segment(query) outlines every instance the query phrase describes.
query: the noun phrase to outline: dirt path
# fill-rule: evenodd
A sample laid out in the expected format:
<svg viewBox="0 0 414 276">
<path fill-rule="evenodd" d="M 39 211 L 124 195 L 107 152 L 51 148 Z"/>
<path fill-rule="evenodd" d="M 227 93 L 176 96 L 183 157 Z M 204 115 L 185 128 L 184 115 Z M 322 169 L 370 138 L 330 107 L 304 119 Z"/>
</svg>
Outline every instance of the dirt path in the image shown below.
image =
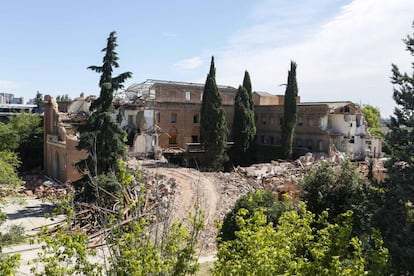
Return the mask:
<svg viewBox="0 0 414 276">
<path fill-rule="evenodd" d="M 174 201 L 173 215 L 175 220 L 181 220 L 188 217 L 189 212 L 193 211 L 196 204 L 200 206 L 205 215 L 205 222 L 206 228 L 201 234 L 201 245 L 202 255 L 204 255 L 215 251 L 215 238 L 218 230 L 214 227 L 214 222 L 217 218 L 217 211 L 219 208 L 220 192 L 219 194 L 217 184 L 214 180 L 208 173 L 203 173 L 191 168 L 170 167 L 154 168 L 147 168 L 146 170 L 155 175 L 162 175 L 168 179 L 173 178 L 179 185 Z"/>
</svg>

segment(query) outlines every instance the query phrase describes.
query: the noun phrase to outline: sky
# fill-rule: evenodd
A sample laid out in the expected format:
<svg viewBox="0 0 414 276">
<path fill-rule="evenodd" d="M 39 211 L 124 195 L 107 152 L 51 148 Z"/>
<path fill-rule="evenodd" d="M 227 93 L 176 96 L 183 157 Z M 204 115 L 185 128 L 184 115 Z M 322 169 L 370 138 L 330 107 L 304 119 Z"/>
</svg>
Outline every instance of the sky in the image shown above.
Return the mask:
<svg viewBox="0 0 414 276">
<path fill-rule="evenodd" d="M 237 87 L 242 83 L 245 69 L 250 73 L 253 90 L 268 92 L 272 94 L 283 94 L 291 59 L 298 64 L 297 79 L 301 101 L 352 101 L 360 105 L 369 104 L 379 108 L 383 118 L 392 114 L 395 104 L 392 98 L 393 88 L 390 82 L 391 64 L 397 64 L 402 71 L 411 72 L 413 59 L 405 49 L 402 39 L 413 34 L 414 6 L 411 0 L 292 0 L 218 0 L 202 1 L 180 0 L 161 1 L 121 0 L 117 1 L 97 0 L 79 1 L 15 0 L 2 3 L 0 21 L 0 92 L 14 93 L 16 97 L 23 96 L 26 101 L 34 97 L 37 91 L 54 96 L 67 94 L 73 98 L 83 92 L 87 95 L 99 95 L 99 75 L 86 68 L 91 65 L 101 65 L 106 39 L 111 31 L 117 31 L 119 66 L 113 74 L 131 71 L 134 76 L 126 82 L 125 86 L 151 79 L 205 83 L 212 55 L 215 59 L 216 79 L 219 84 Z"/>
</svg>

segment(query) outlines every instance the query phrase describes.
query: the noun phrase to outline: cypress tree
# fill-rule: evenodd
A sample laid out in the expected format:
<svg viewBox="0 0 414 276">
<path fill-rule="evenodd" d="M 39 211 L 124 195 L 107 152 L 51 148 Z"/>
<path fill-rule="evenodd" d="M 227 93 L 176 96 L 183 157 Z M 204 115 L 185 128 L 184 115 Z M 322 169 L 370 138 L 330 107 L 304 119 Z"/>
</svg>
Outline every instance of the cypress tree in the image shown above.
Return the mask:
<svg viewBox="0 0 414 276">
<path fill-rule="evenodd" d="M 384 193 L 382 208 L 378 215 L 378 223 L 384 239 L 384 245 L 389 249 L 395 271 L 394 275 L 409 275 L 414 274 L 414 204 L 414 94 L 414 62 L 411 62 L 413 73 L 401 73 L 398 67 L 393 64 L 391 81 L 394 87 L 393 98 L 397 104 L 389 125 L 390 131 L 385 137 L 385 141 L 390 151 L 390 158 L 386 165 L 388 177 L 383 184 L 382 189 Z M 406 45 L 406 49 L 414 57 L 414 31 L 412 36 L 408 36 L 403 40 Z"/>
<path fill-rule="evenodd" d="M 298 90 L 296 78 L 296 68 L 297 66 L 295 62 L 291 61 L 291 67 L 288 73 L 288 80 L 285 93 L 284 112 L 282 127 L 281 137 L 282 153 L 284 158 L 288 159 L 292 159 L 292 151 L 293 139 L 297 118 L 297 114 L 296 99 L 298 95 Z"/>
<path fill-rule="evenodd" d="M 254 106 L 252 92 L 252 88 L 250 76 L 247 70 L 246 69 L 244 76 L 243 83 L 243 87 L 247 90 L 249 99 L 250 107 L 250 108 L 254 113 Z"/>
<path fill-rule="evenodd" d="M 100 96 L 92 103 L 90 108 L 91 114 L 84 125 L 79 126 L 78 129 L 81 135 L 77 149 L 87 151 L 88 155 L 86 159 L 78 162 L 77 165 L 80 172 L 90 174 L 83 179 L 79 181 L 75 187 L 89 192 L 88 197 L 90 198 L 93 194 L 90 188 L 88 176 L 94 177 L 104 173 L 116 172 L 118 168 L 117 161 L 125 155 L 125 146 L 124 141 L 126 134 L 112 118 L 113 117 L 114 109 L 112 101 L 114 92 L 123 87 L 123 82 L 132 76 L 132 72 L 126 72 L 112 78 L 113 69 L 119 67 L 117 54 L 115 51 L 116 45 L 116 32 L 111 32 L 107 40 L 107 46 L 101 51 L 105 53 L 102 66 L 90 66 L 89 69 L 101 74 L 99 83 L 100 91 Z"/>
<path fill-rule="evenodd" d="M 221 97 L 219 93 L 215 78 L 214 56 L 211 60 L 210 70 L 207 77 L 203 92 L 200 123 L 200 141 L 202 146 L 205 151 L 205 155 L 206 167 L 212 170 L 224 170 L 224 164 L 228 159 L 226 152 L 227 138 L 228 132 L 224 109 L 223 110 Z"/>
<path fill-rule="evenodd" d="M 234 109 L 233 132 L 234 145 L 233 150 L 233 159 L 236 164 L 245 165 L 251 164 L 254 156 L 254 138 L 256 134 L 254 107 L 252 98 L 250 77 L 246 70 L 243 82 L 243 86 L 239 86 L 235 99 Z"/>
</svg>

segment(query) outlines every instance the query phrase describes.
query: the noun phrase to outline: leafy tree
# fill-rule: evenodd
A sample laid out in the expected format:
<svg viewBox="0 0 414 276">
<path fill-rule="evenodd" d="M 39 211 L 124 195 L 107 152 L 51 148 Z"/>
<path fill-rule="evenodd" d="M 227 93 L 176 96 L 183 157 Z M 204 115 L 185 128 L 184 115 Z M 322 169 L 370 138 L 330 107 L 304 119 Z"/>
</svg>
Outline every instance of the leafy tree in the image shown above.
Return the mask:
<svg viewBox="0 0 414 276">
<path fill-rule="evenodd" d="M 85 150 L 89 153 L 87 159 L 77 163 L 80 171 L 89 175 L 79 182 L 75 183 L 75 187 L 81 190 L 89 191 L 87 194 L 88 200 L 93 200 L 93 194 L 90 189 L 89 177 L 111 172 L 117 171 L 117 160 L 125 155 L 125 148 L 124 141 L 126 134 L 112 118 L 114 110 L 112 102 L 114 92 L 123 87 L 123 82 L 127 79 L 131 77 L 132 73 L 128 72 L 123 73 L 115 77 L 112 77 L 113 69 L 119 67 L 117 54 L 115 51 L 116 45 L 116 32 L 111 32 L 107 40 L 107 46 L 101 51 L 105 53 L 102 66 L 91 66 L 87 68 L 102 74 L 99 83 L 100 90 L 100 95 L 91 105 L 90 109 L 92 113 L 88 118 L 86 124 L 78 127 L 81 137 L 77 148 L 80 150 Z"/>
<path fill-rule="evenodd" d="M 33 100 L 34 104 L 39 108 L 42 106 L 43 100 L 43 94 L 42 94 L 38 91 L 37 90 L 35 98 Z"/>
<path fill-rule="evenodd" d="M 88 243 L 89 239 L 87 235 L 79 232 L 72 231 L 59 227 L 53 235 L 47 232 L 47 228 L 43 228 L 39 238 L 39 243 L 42 242 L 42 250 L 38 254 L 38 258 L 33 261 L 43 264 L 41 272 L 38 266 L 32 267 L 31 271 L 33 274 L 38 276 L 43 275 L 102 275 L 102 265 L 89 261 L 89 258 L 96 255 L 96 251 L 89 248 Z"/>
<path fill-rule="evenodd" d="M 21 163 L 16 153 L 11 151 L 6 150 L 4 151 L 0 151 L 0 198 L 16 190 L 17 187 L 23 183 L 18 177 L 17 170 Z"/>
<path fill-rule="evenodd" d="M 237 221 L 241 230 L 236 233 L 236 239 L 222 243 L 219 247 L 217 255 L 218 259 L 215 263 L 214 275 L 366 275 L 386 275 L 389 257 L 387 250 L 383 247 L 381 238 L 375 235 L 368 237 L 374 244 L 373 248 L 368 255 L 363 254 L 362 244 L 359 238 L 352 235 L 352 211 L 341 215 L 337 223 L 330 223 L 327 219 L 327 212 L 323 212 L 319 217 L 307 210 L 304 203 L 299 203 L 298 209 L 284 212 L 279 219 L 276 227 L 267 221 L 266 216 L 261 209 L 256 210 L 252 216 L 245 220 L 244 214 L 249 211 L 240 208 Z M 369 261 L 375 262 L 368 267 Z M 323 225 L 317 228 L 313 225 Z"/>
<path fill-rule="evenodd" d="M 35 168 L 41 168 L 43 164 L 43 147 L 44 143 L 43 128 L 43 118 L 38 114 L 23 113 L 16 116 L 10 117 L 9 121 L 9 125 L 13 130 L 15 134 L 18 138 L 18 147 L 14 150 L 18 153 L 19 157 L 22 161 L 20 171 L 29 170 Z"/>
<path fill-rule="evenodd" d="M 413 73 L 401 73 L 397 65 L 392 64 L 392 75 L 391 80 L 394 87 L 393 97 L 397 105 L 389 123 L 390 132 L 386 135 L 385 139 L 390 151 L 390 160 L 385 164 L 388 171 L 388 177 L 382 187 L 384 190 L 383 203 L 383 207 L 378 215 L 378 223 L 383 235 L 385 247 L 389 248 L 396 274 L 405 275 L 414 274 L 414 209 L 413 205 L 414 199 L 414 114 L 414 62 L 412 62 Z M 403 40 L 409 53 L 414 57 L 414 33 Z"/>
<path fill-rule="evenodd" d="M 0 122 L 0 150 L 5 150 L 16 151 L 22 145 L 29 142 L 32 138 L 32 133 L 37 135 L 42 134 L 42 129 L 40 125 L 41 119 L 39 115 L 26 113 L 22 113 L 15 116 L 8 117 L 8 123 L 6 124 Z"/>
<path fill-rule="evenodd" d="M 59 102 L 68 102 L 72 100 L 69 96 L 68 94 L 63 94 L 65 95 L 59 95 L 56 97 L 56 101 Z"/>
<path fill-rule="evenodd" d="M 30 169 L 37 166 L 42 163 L 43 153 L 43 129 L 41 116 L 37 114 L 22 113 L 17 115 L 8 117 L 8 123 L 6 124 L 0 122 L 0 151 L 5 152 L 0 157 L 6 163 L 11 153 L 15 154 L 16 162 L 9 163 L 6 170 L 10 172 L 15 170 L 22 165 L 22 169 Z M 3 177 L 10 177 L 17 180 L 17 175 L 3 175 Z M 21 159 L 24 162 L 20 162 Z"/>
<path fill-rule="evenodd" d="M 375 137 L 383 137 L 383 134 L 379 128 L 380 118 L 380 112 L 379 108 L 369 105 L 365 105 L 360 109 L 363 114 L 367 122 L 368 126 L 368 130 L 371 135 Z"/>
<path fill-rule="evenodd" d="M 252 153 L 253 155 L 254 138 L 256 134 L 256 129 L 254 115 L 254 111 L 251 104 L 249 94 L 246 88 L 242 86 L 239 86 L 238 91 L 235 98 L 234 113 L 233 128 L 234 148 L 233 153 L 233 158 L 236 164 L 245 165 L 249 165 L 253 158 Z"/>
<path fill-rule="evenodd" d="M 296 101 L 298 94 L 298 90 L 296 78 L 296 68 L 297 66 L 295 62 L 291 61 L 291 67 L 288 73 L 288 80 L 285 93 L 284 112 L 282 126 L 281 138 L 281 142 L 283 157 L 287 159 L 292 159 L 292 151 L 293 139 L 297 118 L 297 112 Z"/>
<path fill-rule="evenodd" d="M 207 77 L 203 92 L 201 111 L 200 128 L 200 138 L 201 144 L 205 151 L 206 166 L 213 170 L 224 170 L 224 164 L 228 159 L 226 152 L 227 140 L 228 132 L 224 109 L 223 110 L 221 97 L 215 79 L 215 75 L 214 56 L 211 60 L 210 70 Z"/>
<path fill-rule="evenodd" d="M 219 232 L 218 239 L 220 243 L 223 241 L 234 240 L 236 237 L 235 233 L 240 230 L 240 229 L 237 223 L 237 217 L 240 216 L 239 210 L 243 209 L 247 211 L 242 218 L 246 219 L 254 214 L 258 209 L 262 209 L 264 214 L 265 214 L 268 222 L 273 222 L 276 226 L 277 221 L 283 212 L 290 210 L 294 207 L 286 200 L 282 201 L 278 201 L 273 193 L 265 190 L 258 190 L 240 197 L 236 202 L 233 208 L 225 216 Z"/>
<path fill-rule="evenodd" d="M 361 174 L 357 171 L 355 166 L 349 161 L 345 161 L 336 173 L 329 163 L 322 163 L 318 168 L 311 171 L 302 181 L 303 191 L 302 199 L 306 202 L 309 210 L 316 214 L 321 214 L 325 209 L 329 211 L 330 221 L 334 221 L 337 216 L 349 210 L 353 211 L 353 234 L 360 235 L 370 233 L 373 226 L 372 218 L 378 210 L 379 206 L 377 205 L 381 195 L 379 190 L 365 180 Z"/>
</svg>

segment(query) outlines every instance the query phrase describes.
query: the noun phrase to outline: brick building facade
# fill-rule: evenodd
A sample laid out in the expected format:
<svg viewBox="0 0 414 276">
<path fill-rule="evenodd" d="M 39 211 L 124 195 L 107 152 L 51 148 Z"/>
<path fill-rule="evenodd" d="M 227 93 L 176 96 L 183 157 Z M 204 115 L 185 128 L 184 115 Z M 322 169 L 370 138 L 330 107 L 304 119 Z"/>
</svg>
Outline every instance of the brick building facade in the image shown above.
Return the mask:
<svg viewBox="0 0 414 276">
<path fill-rule="evenodd" d="M 184 150 L 192 143 L 199 143 L 200 115 L 201 103 L 204 84 L 155 80 L 150 79 L 142 83 L 134 84 L 129 87 L 118 97 L 114 101 L 115 110 L 114 118 L 128 134 L 129 154 L 133 156 L 140 155 L 157 154 L 167 149 L 175 149 Z M 381 153 L 381 139 L 371 137 L 367 131 L 366 122 L 357 105 L 351 102 L 323 102 L 301 103 L 298 96 L 297 123 L 294 139 L 294 146 L 304 150 L 316 153 L 330 154 L 334 151 L 342 152 L 354 159 L 360 159 L 369 156 L 379 157 Z M 44 167 L 47 174 L 63 181 L 79 179 L 80 175 L 75 168 L 73 164 L 85 157 L 85 152 L 76 151 L 78 140 L 76 133 L 76 125 L 81 123 L 87 118 L 90 104 L 93 98 L 85 98 L 81 95 L 70 104 L 66 113 L 59 112 L 57 105 L 53 98 L 49 96 L 45 96 L 45 132 Z M 261 144 L 280 145 L 281 125 L 283 117 L 284 95 L 273 95 L 263 92 L 254 92 L 255 114 L 257 132 L 256 143 Z M 227 123 L 230 133 L 229 141 L 231 141 L 231 132 L 233 123 L 234 101 L 238 89 L 229 86 L 218 86 L 226 116 Z"/>
</svg>

